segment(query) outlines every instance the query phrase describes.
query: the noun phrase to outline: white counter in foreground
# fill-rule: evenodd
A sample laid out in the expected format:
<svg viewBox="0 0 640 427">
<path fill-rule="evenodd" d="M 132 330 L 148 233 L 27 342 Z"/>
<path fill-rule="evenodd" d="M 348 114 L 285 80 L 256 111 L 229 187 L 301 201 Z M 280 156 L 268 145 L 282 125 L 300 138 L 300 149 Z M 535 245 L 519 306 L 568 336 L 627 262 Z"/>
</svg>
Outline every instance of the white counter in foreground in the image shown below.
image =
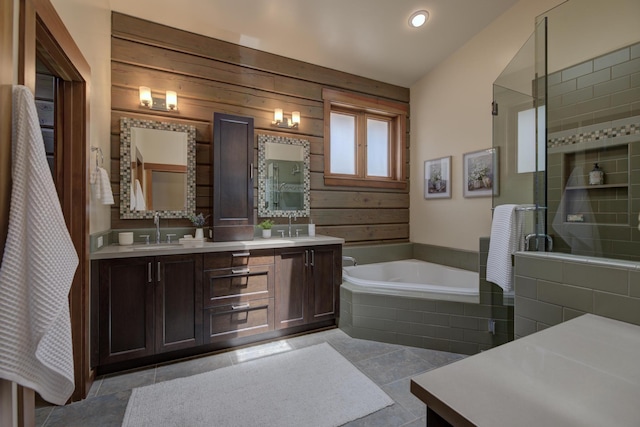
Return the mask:
<svg viewBox="0 0 640 427">
<path fill-rule="evenodd" d="M 200 253 L 230 251 L 247 250 L 309 246 L 340 244 L 344 244 L 344 240 L 340 238 L 319 235 L 312 237 L 308 236 L 304 236 L 289 238 L 276 237 L 268 239 L 257 238 L 250 241 L 210 242 L 187 244 L 182 245 L 178 244 L 162 244 L 158 245 L 152 244 L 147 245 L 143 244 L 137 244 L 128 246 L 112 245 L 104 247 L 92 253 L 90 257 L 92 260 L 105 259 L 163 255 L 170 255 L 192 253 Z"/>
<path fill-rule="evenodd" d="M 598 426 L 640 426 L 640 326 L 589 314 L 582 316 L 520 339 L 425 373 L 412 379 L 410 391 L 428 405 L 427 424 L 431 427 L 451 425 L 460 426 L 512 427 L 541 426 Z"/>
</svg>

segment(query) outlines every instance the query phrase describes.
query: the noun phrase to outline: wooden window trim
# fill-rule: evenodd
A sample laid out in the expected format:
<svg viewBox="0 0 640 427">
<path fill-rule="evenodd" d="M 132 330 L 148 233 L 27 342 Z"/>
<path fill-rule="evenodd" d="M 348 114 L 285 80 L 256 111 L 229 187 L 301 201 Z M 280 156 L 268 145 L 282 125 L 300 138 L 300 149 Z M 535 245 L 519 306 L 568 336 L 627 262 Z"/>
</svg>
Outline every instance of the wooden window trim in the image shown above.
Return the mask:
<svg viewBox="0 0 640 427">
<path fill-rule="evenodd" d="M 368 96 L 325 88 L 323 89 L 324 111 L 324 183 L 329 186 L 345 186 L 407 190 L 405 150 L 406 142 L 407 117 L 409 108 L 407 104 L 392 101 Z M 330 134 L 330 118 L 331 112 L 340 110 L 364 113 L 365 120 L 369 114 L 375 117 L 384 117 L 389 119 L 391 140 L 389 149 L 390 163 L 390 178 L 337 174 L 330 174 L 331 147 Z M 366 147 L 357 151 L 356 167 L 357 171 L 363 170 L 360 165 L 366 161 Z M 362 141 L 363 127 L 358 123 L 358 140 Z"/>
</svg>

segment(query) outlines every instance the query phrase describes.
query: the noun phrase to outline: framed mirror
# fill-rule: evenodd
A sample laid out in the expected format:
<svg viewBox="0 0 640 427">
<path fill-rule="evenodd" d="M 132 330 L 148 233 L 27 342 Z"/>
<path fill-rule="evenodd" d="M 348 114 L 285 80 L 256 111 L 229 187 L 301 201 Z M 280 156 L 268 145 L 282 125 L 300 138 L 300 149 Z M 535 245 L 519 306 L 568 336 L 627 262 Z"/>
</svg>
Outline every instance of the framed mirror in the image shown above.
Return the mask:
<svg viewBox="0 0 640 427">
<path fill-rule="evenodd" d="M 258 188 L 258 217 L 286 217 L 290 216 L 303 217 L 309 216 L 310 212 L 309 192 L 310 188 L 310 143 L 306 140 L 277 136 L 258 134 L 258 171 L 259 175 Z"/>
<path fill-rule="evenodd" d="M 143 219 L 152 218 L 156 212 L 163 218 L 182 218 L 195 212 L 195 126 L 128 118 L 122 118 L 120 122 L 121 137 L 120 152 L 120 219 Z"/>
</svg>

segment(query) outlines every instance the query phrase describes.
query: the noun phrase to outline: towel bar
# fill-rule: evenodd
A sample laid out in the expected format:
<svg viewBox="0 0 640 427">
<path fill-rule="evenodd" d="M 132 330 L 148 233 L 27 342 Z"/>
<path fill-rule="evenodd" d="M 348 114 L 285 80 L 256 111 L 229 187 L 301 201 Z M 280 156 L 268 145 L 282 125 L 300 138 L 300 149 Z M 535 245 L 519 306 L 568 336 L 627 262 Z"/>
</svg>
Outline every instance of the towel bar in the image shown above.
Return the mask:
<svg viewBox="0 0 640 427">
<path fill-rule="evenodd" d="M 96 168 L 102 167 L 104 163 L 104 158 L 103 153 L 100 147 L 91 146 L 91 152 L 97 152 L 96 157 Z M 98 163 L 98 154 L 100 157 L 100 163 Z"/>
<path fill-rule="evenodd" d="M 515 208 L 516 211 L 531 211 L 546 210 L 547 208 L 548 207 L 533 205 L 522 205 Z M 491 210 L 494 211 L 496 207 L 492 207 Z"/>
</svg>

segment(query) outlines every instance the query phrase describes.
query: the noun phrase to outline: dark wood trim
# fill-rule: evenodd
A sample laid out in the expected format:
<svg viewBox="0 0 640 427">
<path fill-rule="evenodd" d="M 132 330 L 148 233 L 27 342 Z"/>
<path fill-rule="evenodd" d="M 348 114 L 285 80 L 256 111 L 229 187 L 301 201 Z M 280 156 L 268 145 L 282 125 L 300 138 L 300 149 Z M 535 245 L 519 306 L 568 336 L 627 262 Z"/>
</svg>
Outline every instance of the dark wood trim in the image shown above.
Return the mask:
<svg viewBox="0 0 640 427">
<path fill-rule="evenodd" d="M 11 193 L 11 174 L 12 152 L 11 148 L 12 132 L 12 86 L 14 82 L 14 46 L 13 42 L 14 30 L 14 0 L 0 0 L 0 264 L 2 259 L 8 228 Z M 13 383 L 7 380 L 0 379 L 0 427 L 14 427 L 14 404 L 17 409 L 19 417 L 23 420 L 34 415 L 34 405 L 25 406 L 23 401 L 14 398 L 13 389 Z M 24 389 L 20 387 L 19 394 L 23 394 Z M 18 426 L 23 427 L 24 423 Z M 30 395 L 34 395 L 33 390 Z"/>
<path fill-rule="evenodd" d="M 374 189 L 380 188 L 404 191 L 408 190 L 407 167 L 405 156 L 405 148 L 407 144 L 406 118 L 409 110 L 409 105 L 376 97 L 327 88 L 323 88 L 324 110 L 324 186 L 343 186 L 360 187 Z M 356 122 L 356 142 L 357 146 L 355 175 L 332 174 L 330 170 L 331 160 L 330 121 L 331 113 L 336 111 L 345 114 L 354 115 Z M 365 169 L 367 160 L 365 138 L 366 120 L 368 113 L 383 118 L 389 118 L 389 135 L 391 139 L 389 150 L 389 178 L 367 177 Z"/>
<path fill-rule="evenodd" d="M 445 403 L 428 391 L 411 380 L 410 387 L 411 393 L 413 394 L 426 404 L 429 410 L 433 412 L 431 415 L 435 426 L 442 426 L 442 427 L 450 425 L 458 427 L 475 427 L 475 424 L 457 412 L 452 409 Z"/>
<path fill-rule="evenodd" d="M 50 46 L 47 52 L 52 53 L 58 51 L 61 55 L 61 59 L 66 57 L 70 67 L 65 66 L 60 69 L 62 76 L 67 80 L 76 80 L 90 82 L 90 66 L 54 8 L 50 0 L 31 0 L 38 18 L 42 26 L 57 46 Z"/>
<path fill-rule="evenodd" d="M 9 210 L 11 193 L 11 146 L 12 124 L 12 89 L 14 68 L 13 47 L 13 0 L 0 0 L 0 118 L 0 261 L 4 250 L 8 225 Z"/>
<path fill-rule="evenodd" d="M 359 107 L 364 108 L 372 112 L 384 115 L 407 115 L 409 111 L 409 105 L 404 103 L 392 101 L 388 99 L 339 90 L 324 88 L 322 92 L 323 100 L 332 104 L 349 108 L 355 105 Z"/>
<path fill-rule="evenodd" d="M 85 398 L 93 381 L 95 373 L 90 367 L 89 270 L 89 261 L 88 170 L 89 147 L 88 140 L 90 67 L 49 0 L 24 0 L 33 6 L 34 15 L 30 14 L 29 6 L 25 9 L 28 14 L 26 18 L 33 21 L 33 34 L 29 31 L 24 41 L 34 48 L 25 51 L 23 70 L 26 74 L 32 72 L 35 83 L 35 58 L 36 52 L 58 77 L 61 100 L 58 105 L 62 107 L 62 123 L 57 124 L 57 143 L 62 145 L 63 166 L 61 179 L 62 191 L 61 205 L 67 226 L 79 258 L 79 262 L 69 295 L 74 361 L 75 387 L 71 400 L 75 401 Z M 28 30 L 32 25 L 24 25 Z"/>
<path fill-rule="evenodd" d="M 187 166 L 185 165 L 170 164 L 154 163 L 145 163 L 143 167 L 147 170 L 155 171 L 170 172 L 178 172 L 187 173 Z"/>
<path fill-rule="evenodd" d="M 342 186 L 361 187 L 371 189 L 382 188 L 403 190 L 407 188 L 407 182 L 405 181 L 378 180 L 368 179 L 351 178 L 329 177 L 324 177 L 324 184 L 328 186 Z"/>
</svg>

